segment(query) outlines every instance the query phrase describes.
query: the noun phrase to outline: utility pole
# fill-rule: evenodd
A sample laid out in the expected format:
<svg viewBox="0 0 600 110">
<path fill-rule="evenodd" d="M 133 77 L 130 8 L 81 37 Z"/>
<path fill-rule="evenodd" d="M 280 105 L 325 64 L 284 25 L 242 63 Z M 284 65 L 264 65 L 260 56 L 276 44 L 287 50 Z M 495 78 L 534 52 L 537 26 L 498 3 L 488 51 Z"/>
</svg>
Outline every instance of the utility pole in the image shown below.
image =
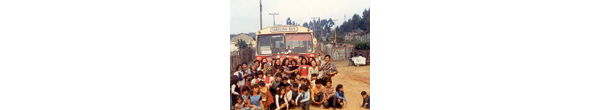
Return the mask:
<svg viewBox="0 0 600 110">
<path fill-rule="evenodd" d="M 334 29 L 334 43 L 336 43 L 337 37 L 337 32 L 335 31 L 338 31 Z M 338 20 L 336 19 L 333 20 L 334 22 Z"/>
<path fill-rule="evenodd" d="M 346 21 L 346 14 L 344 14 L 344 21 Z"/>
<path fill-rule="evenodd" d="M 269 15 L 273 15 L 273 21 L 274 25 L 272 26 L 276 26 L 275 23 L 275 15 L 279 15 L 279 13 L 269 13 Z"/>
<path fill-rule="evenodd" d="M 260 29 L 258 30 L 262 30 L 263 29 L 262 24 L 262 0 L 260 0 Z"/>
<path fill-rule="evenodd" d="M 316 23 L 317 25 L 316 21 L 314 21 L 315 19 L 319 19 L 321 17 L 311 17 L 312 20 L 313 18 L 314 23 L 313 21 L 313 27 L 312 25 L 313 30 L 313 34 L 316 28 Z M 320 39 L 320 36 L 319 37 Z"/>
</svg>

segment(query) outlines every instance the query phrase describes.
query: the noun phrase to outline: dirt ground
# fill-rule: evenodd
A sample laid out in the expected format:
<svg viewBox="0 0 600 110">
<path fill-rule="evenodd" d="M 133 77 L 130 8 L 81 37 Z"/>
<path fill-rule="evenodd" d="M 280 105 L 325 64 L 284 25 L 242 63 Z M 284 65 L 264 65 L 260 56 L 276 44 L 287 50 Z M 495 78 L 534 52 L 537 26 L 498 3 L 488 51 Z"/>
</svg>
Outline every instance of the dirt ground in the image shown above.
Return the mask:
<svg viewBox="0 0 600 110">
<path fill-rule="evenodd" d="M 343 85 L 345 94 L 348 101 L 346 107 L 342 108 L 348 110 L 360 110 L 365 108 L 359 108 L 362 103 L 362 98 L 360 94 L 362 91 L 366 91 L 369 96 L 370 94 L 370 66 L 362 66 L 358 67 L 354 66 L 348 66 L 348 60 L 340 61 L 332 62 L 338 70 L 338 74 L 332 78 L 332 86 L 336 87 L 339 83 Z M 310 110 L 331 110 L 334 108 L 325 108 L 321 109 L 320 106 L 312 106 L 311 104 Z M 302 109 L 297 107 L 289 110 L 300 110 Z"/>
</svg>

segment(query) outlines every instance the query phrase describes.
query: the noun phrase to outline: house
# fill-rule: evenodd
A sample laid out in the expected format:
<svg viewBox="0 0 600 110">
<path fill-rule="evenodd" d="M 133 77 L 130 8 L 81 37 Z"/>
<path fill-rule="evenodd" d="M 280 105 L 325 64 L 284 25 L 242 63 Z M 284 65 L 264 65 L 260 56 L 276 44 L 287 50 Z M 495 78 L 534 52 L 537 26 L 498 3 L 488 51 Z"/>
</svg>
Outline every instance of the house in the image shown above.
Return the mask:
<svg viewBox="0 0 600 110">
<path fill-rule="evenodd" d="M 255 43 L 255 39 L 251 37 L 248 35 L 241 33 L 236 36 L 230 39 L 230 51 L 234 51 L 238 50 L 237 46 L 234 45 L 239 41 L 237 40 L 242 40 L 246 42 L 248 45 L 249 46 L 251 47 L 256 45 Z"/>
</svg>

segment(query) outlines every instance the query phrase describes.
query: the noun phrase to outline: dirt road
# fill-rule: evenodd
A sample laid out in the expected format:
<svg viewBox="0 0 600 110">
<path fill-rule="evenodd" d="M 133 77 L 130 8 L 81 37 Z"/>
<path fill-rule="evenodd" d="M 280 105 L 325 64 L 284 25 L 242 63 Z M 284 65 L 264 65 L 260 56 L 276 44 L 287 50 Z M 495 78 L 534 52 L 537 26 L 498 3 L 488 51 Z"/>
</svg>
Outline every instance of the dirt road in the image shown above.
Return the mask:
<svg viewBox="0 0 600 110">
<path fill-rule="evenodd" d="M 332 78 L 332 86 L 336 87 L 339 83 L 343 85 L 345 94 L 348 101 L 348 105 L 341 109 L 352 110 L 360 110 L 365 108 L 359 108 L 362 103 L 362 98 L 360 94 L 362 91 L 366 91 L 370 96 L 370 66 L 362 66 L 358 67 L 354 66 L 348 66 L 348 62 L 346 59 L 345 61 L 341 61 L 331 62 L 338 68 L 338 75 Z M 331 110 L 334 108 L 324 109 L 326 108 L 321 109 L 320 106 L 311 106 L 310 109 L 313 110 Z M 297 107 L 289 110 L 300 110 L 302 109 Z"/>
</svg>

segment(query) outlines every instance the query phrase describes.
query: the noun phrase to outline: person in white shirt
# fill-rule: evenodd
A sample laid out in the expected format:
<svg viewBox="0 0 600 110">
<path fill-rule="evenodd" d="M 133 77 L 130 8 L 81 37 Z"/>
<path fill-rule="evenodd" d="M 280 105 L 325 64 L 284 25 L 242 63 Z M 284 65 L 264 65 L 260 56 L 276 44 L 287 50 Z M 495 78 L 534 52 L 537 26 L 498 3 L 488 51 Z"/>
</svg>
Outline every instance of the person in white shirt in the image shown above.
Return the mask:
<svg viewBox="0 0 600 110">
<path fill-rule="evenodd" d="M 238 71 L 234 73 L 234 76 L 237 76 L 239 80 L 238 83 L 239 86 L 244 86 L 245 80 L 244 80 L 249 74 L 242 70 L 244 70 L 245 61 L 242 65 L 238 65 L 237 69 Z"/>
<path fill-rule="evenodd" d="M 312 66 L 310 66 L 308 71 L 309 77 L 307 78 L 312 78 L 312 74 L 316 73 L 317 75 L 318 73 L 318 77 L 316 78 L 320 79 L 322 78 L 322 74 L 324 74 L 320 71 L 317 63 L 316 60 L 312 59 L 310 65 Z"/>
</svg>

